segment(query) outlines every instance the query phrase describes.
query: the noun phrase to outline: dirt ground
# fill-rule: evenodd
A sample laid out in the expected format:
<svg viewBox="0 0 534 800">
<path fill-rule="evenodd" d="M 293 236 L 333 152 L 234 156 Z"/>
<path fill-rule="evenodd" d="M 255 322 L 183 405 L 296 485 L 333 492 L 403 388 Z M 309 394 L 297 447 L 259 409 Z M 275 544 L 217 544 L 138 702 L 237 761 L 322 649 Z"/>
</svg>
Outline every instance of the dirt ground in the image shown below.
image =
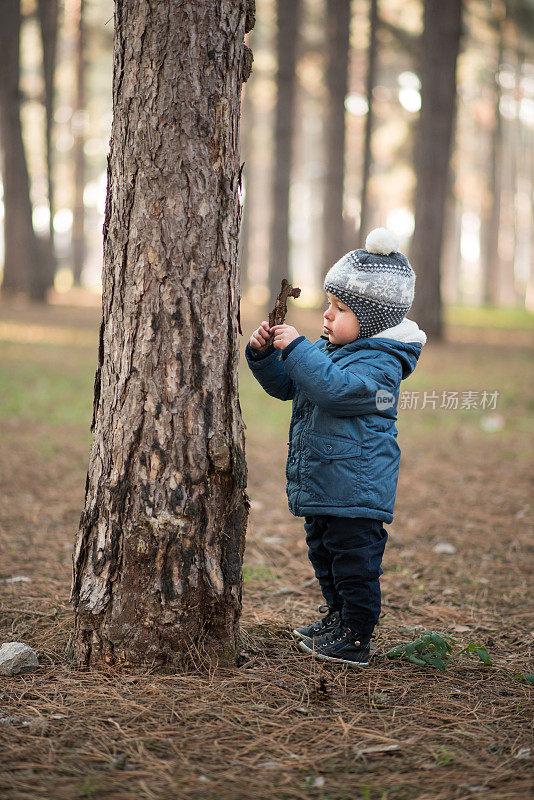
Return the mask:
<svg viewBox="0 0 534 800">
<path fill-rule="evenodd" d="M 24 641 L 36 649 L 42 667 L 31 675 L 0 679 L 0 797 L 4 800 L 107 798 L 114 800 L 228 800 L 250 798 L 425 800 L 514 800 L 533 797 L 532 685 L 534 630 L 532 602 L 534 402 L 532 398 L 534 336 L 532 332 L 450 327 L 444 342 L 427 344 L 417 370 L 402 388 L 418 395 L 419 408 L 399 411 L 399 442 L 403 452 L 394 521 L 390 526 L 382 580 L 383 611 L 371 666 L 360 671 L 317 662 L 298 651 L 289 629 L 316 617 L 320 598 L 306 554 L 301 522 L 287 511 L 283 482 L 286 409 L 263 397 L 244 369 L 241 380 L 247 439 L 251 509 L 246 552 L 241 667 L 208 673 L 170 674 L 75 670 L 65 654 L 73 623 L 69 600 L 72 544 L 82 506 L 89 445 L 89 426 L 99 307 L 1 305 L 0 318 L 0 641 Z M 458 658 L 443 672 L 385 658 L 388 648 L 411 639 L 424 628 L 454 635 L 456 651 L 473 641 L 485 644 L 493 663 L 487 667 L 470 654 Z M 430 398 L 451 392 L 499 392 L 496 408 L 445 409 Z M 312 337 L 320 314 L 292 309 L 290 322 Z M 259 320 L 257 310 L 243 308 L 243 331 L 248 334 Z"/>
</svg>

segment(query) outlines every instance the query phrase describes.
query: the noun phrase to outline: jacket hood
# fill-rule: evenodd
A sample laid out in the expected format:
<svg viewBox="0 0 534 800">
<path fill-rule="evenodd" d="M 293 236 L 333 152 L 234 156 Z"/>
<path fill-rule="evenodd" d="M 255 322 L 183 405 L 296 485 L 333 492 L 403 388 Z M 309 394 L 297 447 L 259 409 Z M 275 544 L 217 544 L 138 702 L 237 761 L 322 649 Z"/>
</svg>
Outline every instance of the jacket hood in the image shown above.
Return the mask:
<svg viewBox="0 0 534 800">
<path fill-rule="evenodd" d="M 402 365 L 402 379 L 408 377 L 415 368 L 423 346 L 428 339 L 425 333 L 416 322 L 405 317 L 400 323 L 371 337 L 367 341 L 370 347 L 376 346 L 380 349 L 393 354 L 398 357 Z"/>
<path fill-rule="evenodd" d="M 340 349 L 352 351 L 365 348 L 384 351 L 395 356 L 400 360 L 402 367 L 402 379 L 407 378 L 415 368 L 423 346 L 427 340 L 425 332 L 418 326 L 416 322 L 405 317 L 400 323 L 373 336 L 362 339 L 358 339 Z"/>
<path fill-rule="evenodd" d="M 393 339 L 397 341 L 419 343 L 423 345 L 427 342 L 427 337 L 424 331 L 420 329 L 416 322 L 405 317 L 402 321 L 395 326 L 382 331 L 369 338 L 380 338 Z"/>
</svg>

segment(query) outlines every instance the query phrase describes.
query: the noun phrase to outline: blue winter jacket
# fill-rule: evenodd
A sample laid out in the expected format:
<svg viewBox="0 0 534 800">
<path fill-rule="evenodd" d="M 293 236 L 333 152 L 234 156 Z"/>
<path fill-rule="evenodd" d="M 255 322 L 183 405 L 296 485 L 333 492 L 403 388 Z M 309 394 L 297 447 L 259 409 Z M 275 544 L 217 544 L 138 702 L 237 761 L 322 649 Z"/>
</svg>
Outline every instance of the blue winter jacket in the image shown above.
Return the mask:
<svg viewBox="0 0 534 800">
<path fill-rule="evenodd" d="M 328 341 L 321 339 L 314 343 L 302 337 L 283 351 L 283 358 L 278 350 L 262 358 L 247 345 L 246 357 L 253 374 L 268 394 L 282 400 L 293 400 L 286 470 L 289 509 L 294 516 L 325 515 L 372 518 L 388 523 L 392 521 L 399 467 L 400 455 L 395 424 L 401 380 L 409 376 L 415 368 L 426 337 L 414 321 L 404 319 L 400 324 L 375 336 L 361 339 L 335 349 L 327 348 Z"/>
</svg>

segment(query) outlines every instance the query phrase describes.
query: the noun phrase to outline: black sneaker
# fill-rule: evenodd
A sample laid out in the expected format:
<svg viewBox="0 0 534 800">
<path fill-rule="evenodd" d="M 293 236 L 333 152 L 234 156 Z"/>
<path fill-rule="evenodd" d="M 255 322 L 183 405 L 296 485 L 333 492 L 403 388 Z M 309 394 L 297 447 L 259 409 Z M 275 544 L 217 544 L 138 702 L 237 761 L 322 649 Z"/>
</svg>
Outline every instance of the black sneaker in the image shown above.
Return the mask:
<svg viewBox="0 0 534 800">
<path fill-rule="evenodd" d="M 363 667 L 368 665 L 370 650 L 371 634 L 361 635 L 356 634 L 340 620 L 338 625 L 322 635 L 311 640 L 301 640 L 298 645 L 302 651 L 315 655 L 316 659 L 332 661 L 355 667 Z"/>
<path fill-rule="evenodd" d="M 318 610 L 322 613 L 328 612 L 325 617 L 309 625 L 293 629 L 293 634 L 300 639 L 308 639 L 312 640 L 315 637 L 323 635 L 331 629 L 338 626 L 340 621 L 340 613 L 338 609 L 333 609 L 326 605 L 321 605 Z"/>
</svg>

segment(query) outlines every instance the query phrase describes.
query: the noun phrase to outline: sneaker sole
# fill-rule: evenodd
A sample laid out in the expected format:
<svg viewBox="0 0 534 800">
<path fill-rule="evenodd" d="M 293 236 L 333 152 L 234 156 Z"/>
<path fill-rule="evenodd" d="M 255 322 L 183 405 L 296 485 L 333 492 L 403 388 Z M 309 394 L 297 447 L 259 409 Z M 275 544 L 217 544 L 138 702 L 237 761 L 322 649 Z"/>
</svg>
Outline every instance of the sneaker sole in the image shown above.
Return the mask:
<svg viewBox="0 0 534 800">
<path fill-rule="evenodd" d="M 296 629 L 293 629 L 292 632 L 299 640 L 311 640 L 312 637 L 306 636 L 301 633 Z"/>
<path fill-rule="evenodd" d="M 344 659 L 331 657 L 318 652 L 314 649 L 309 647 L 302 640 L 297 644 L 302 651 L 312 655 L 319 660 L 325 660 L 337 663 L 342 663 L 355 668 L 364 667 L 368 666 L 369 662 L 367 661 L 357 662 Z"/>
</svg>

